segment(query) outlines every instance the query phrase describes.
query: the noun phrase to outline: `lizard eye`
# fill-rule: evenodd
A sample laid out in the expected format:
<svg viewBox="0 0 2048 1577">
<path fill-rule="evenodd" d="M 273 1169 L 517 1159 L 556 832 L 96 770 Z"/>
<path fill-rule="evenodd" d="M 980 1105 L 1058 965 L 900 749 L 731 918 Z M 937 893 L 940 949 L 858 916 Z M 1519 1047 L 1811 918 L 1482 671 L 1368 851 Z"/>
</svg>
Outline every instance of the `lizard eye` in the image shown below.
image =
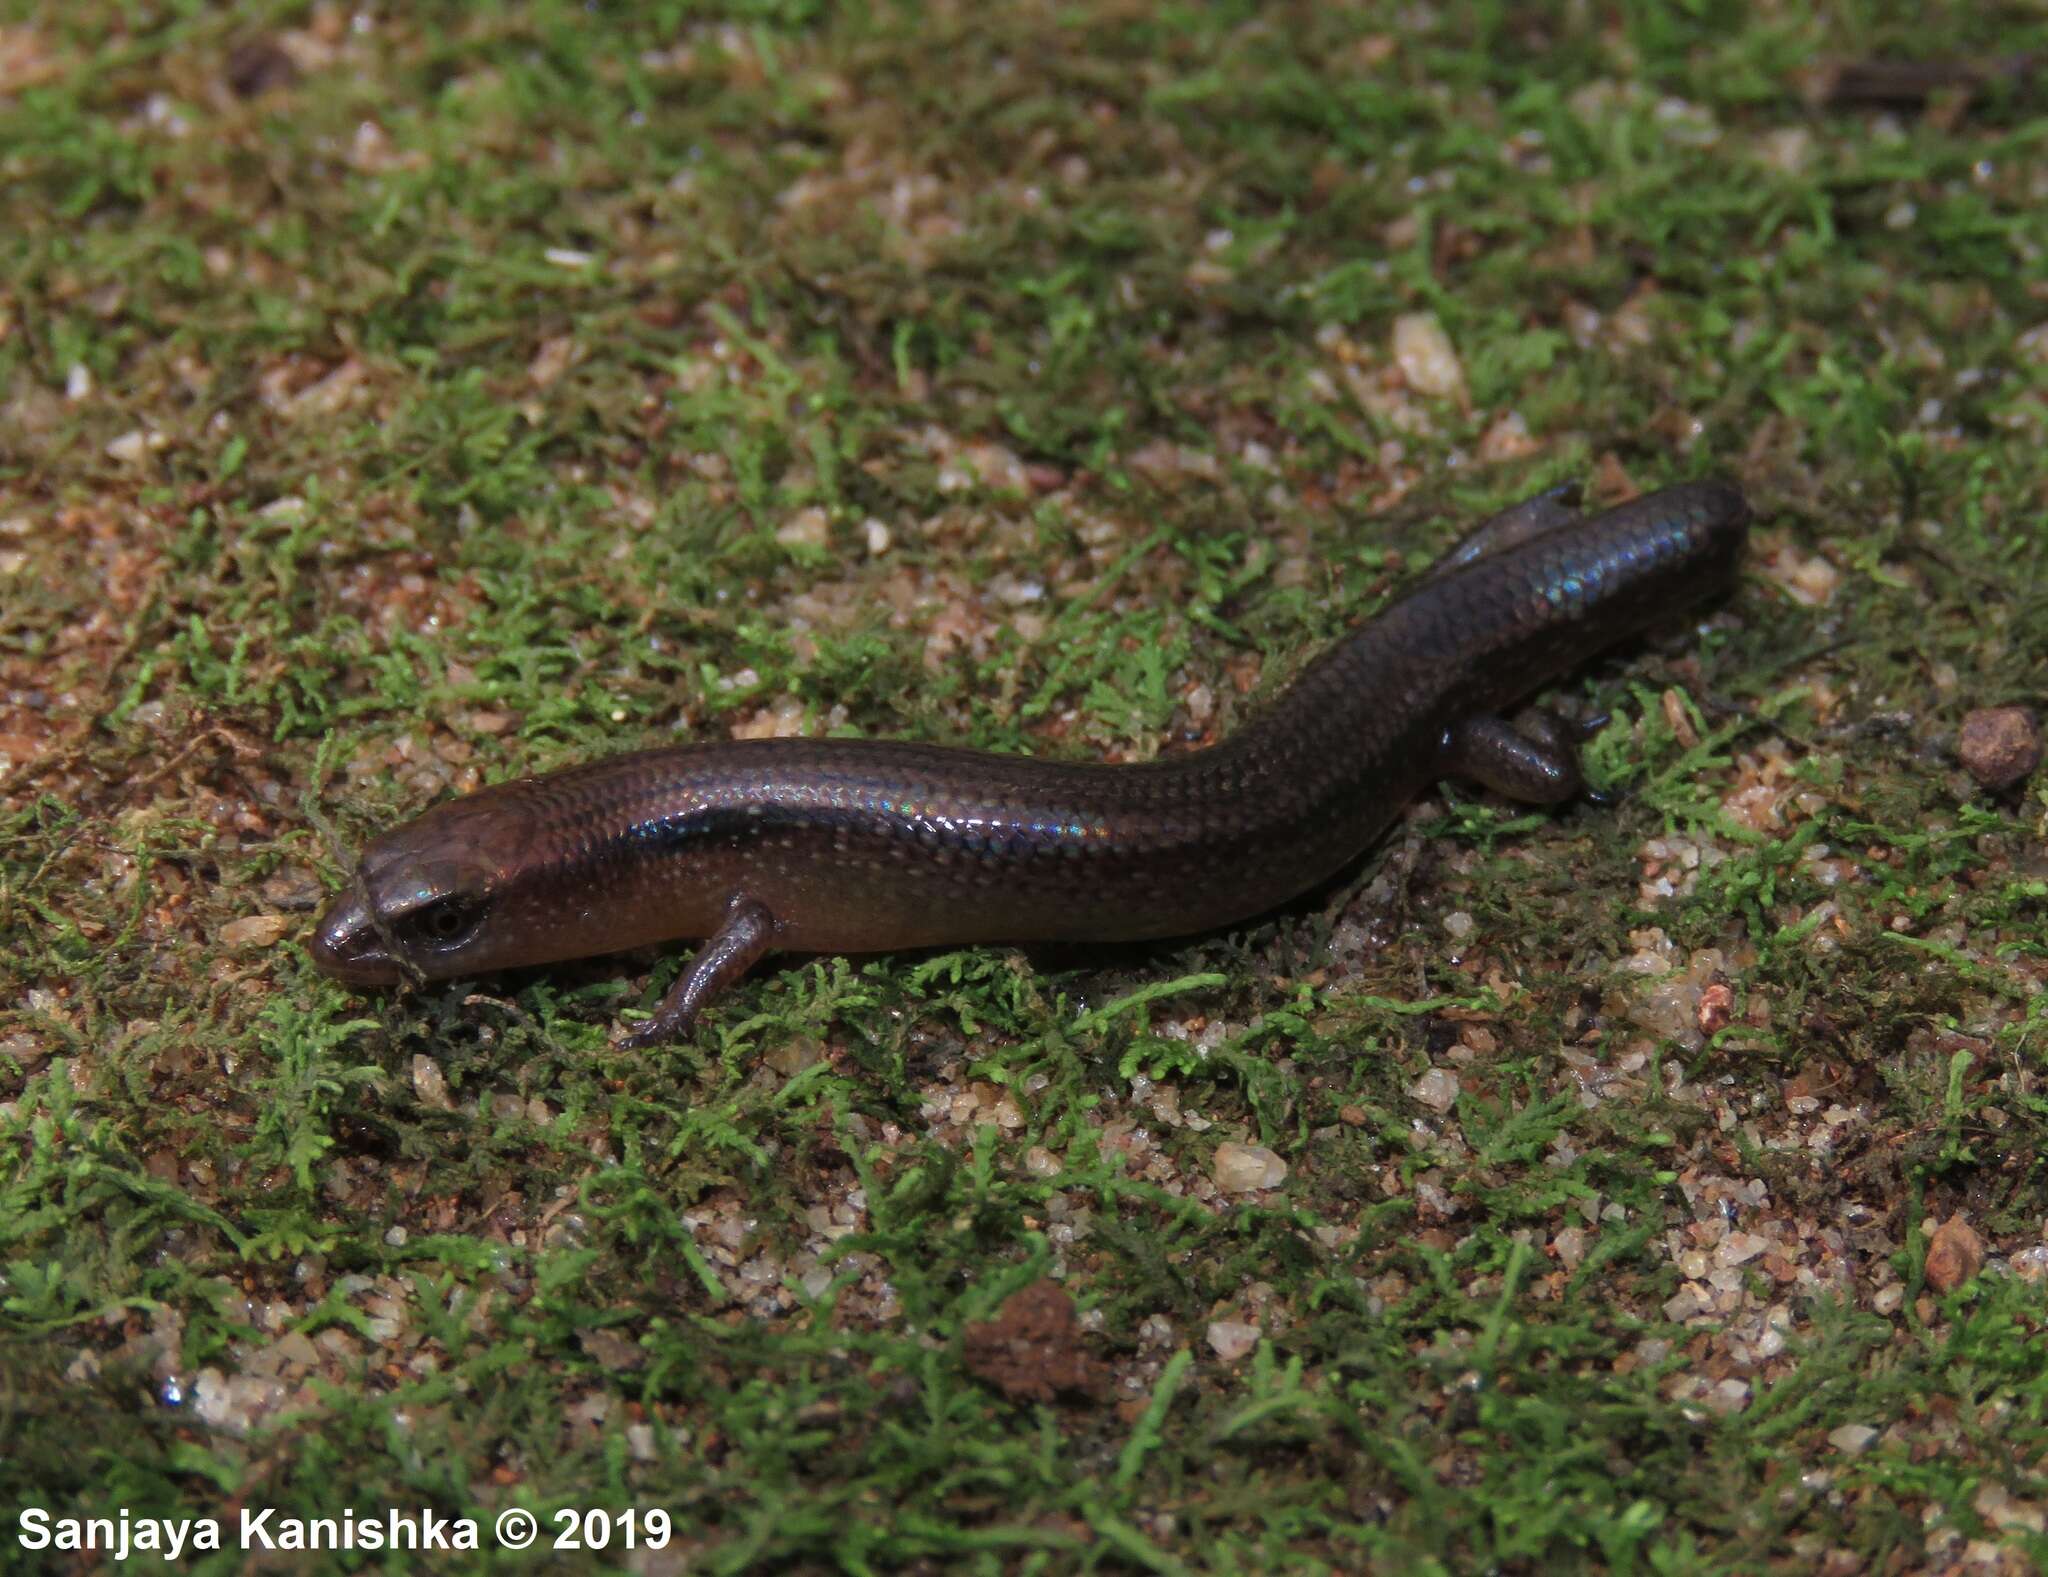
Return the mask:
<svg viewBox="0 0 2048 1577">
<path fill-rule="evenodd" d="M 399 927 L 408 939 L 422 946 L 436 950 L 450 949 L 466 941 L 475 930 L 482 917 L 482 906 L 460 895 L 450 895 L 421 906 L 404 917 Z"/>
</svg>

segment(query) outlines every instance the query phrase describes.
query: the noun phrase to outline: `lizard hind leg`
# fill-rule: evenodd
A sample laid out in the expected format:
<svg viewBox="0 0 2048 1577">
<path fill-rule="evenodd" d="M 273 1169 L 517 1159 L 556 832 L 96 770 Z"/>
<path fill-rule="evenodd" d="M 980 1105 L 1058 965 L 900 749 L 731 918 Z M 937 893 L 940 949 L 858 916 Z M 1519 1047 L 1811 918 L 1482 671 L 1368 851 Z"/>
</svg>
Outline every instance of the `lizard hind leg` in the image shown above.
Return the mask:
<svg viewBox="0 0 2048 1577">
<path fill-rule="evenodd" d="M 1535 712 L 1518 727 L 1492 715 L 1469 718 L 1445 730 L 1442 760 L 1445 773 L 1472 780 L 1520 802 L 1557 805 L 1585 791 L 1572 726 L 1548 712 Z"/>
</svg>

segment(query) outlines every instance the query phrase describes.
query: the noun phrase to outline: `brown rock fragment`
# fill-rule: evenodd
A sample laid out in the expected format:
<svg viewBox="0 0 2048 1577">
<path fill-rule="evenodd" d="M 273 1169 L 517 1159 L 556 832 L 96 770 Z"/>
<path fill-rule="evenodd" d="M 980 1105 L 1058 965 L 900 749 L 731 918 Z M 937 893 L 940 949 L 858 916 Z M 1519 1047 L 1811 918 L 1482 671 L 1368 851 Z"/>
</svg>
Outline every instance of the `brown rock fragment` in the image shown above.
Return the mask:
<svg viewBox="0 0 2048 1577">
<path fill-rule="evenodd" d="M 1979 1273 L 1984 1263 L 1986 1248 L 1983 1240 L 1959 1214 L 1950 1218 L 1935 1230 L 1929 1243 L 1925 1263 L 1925 1274 L 1928 1285 L 1941 1293 L 1950 1292 Z"/>
<path fill-rule="evenodd" d="M 1043 1278 L 1009 1297 L 994 1320 L 968 1324 L 963 1334 L 965 1364 L 970 1372 L 1013 1398 L 1051 1402 L 1059 1392 L 1099 1393 L 1108 1378 L 1107 1366 L 1081 1346 L 1082 1336 L 1071 1298 L 1057 1282 Z"/>
<path fill-rule="evenodd" d="M 1995 791 L 2010 787 L 2034 773 L 2043 756 L 2039 723 L 2028 709 L 2019 705 L 1974 709 L 1963 720 L 1956 747 L 1963 766 L 1980 785 Z"/>
<path fill-rule="evenodd" d="M 1696 1011 L 1697 1026 L 1703 1036 L 1710 1037 L 1731 1022 L 1734 997 L 1732 990 L 1726 982 L 1716 978 L 1702 993 Z"/>
</svg>

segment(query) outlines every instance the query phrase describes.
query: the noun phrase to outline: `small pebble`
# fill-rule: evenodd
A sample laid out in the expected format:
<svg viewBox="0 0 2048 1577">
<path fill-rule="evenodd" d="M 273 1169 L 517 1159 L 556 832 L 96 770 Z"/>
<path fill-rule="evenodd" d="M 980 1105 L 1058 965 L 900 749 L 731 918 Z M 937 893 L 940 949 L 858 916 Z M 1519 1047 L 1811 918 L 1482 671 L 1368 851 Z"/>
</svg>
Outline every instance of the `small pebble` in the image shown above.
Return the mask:
<svg viewBox="0 0 2048 1577">
<path fill-rule="evenodd" d="M 1272 1150 L 1264 1146 L 1224 1142 L 1218 1146 L 1212 1164 L 1212 1175 L 1217 1186 L 1226 1192 L 1246 1192 L 1277 1187 L 1288 1175 L 1288 1164 Z"/>
<path fill-rule="evenodd" d="M 221 940 L 229 946 L 244 946 L 267 947 L 277 942 L 291 923 L 285 916 L 272 914 L 245 917 L 225 924 L 220 931 Z"/>
<path fill-rule="evenodd" d="M 1234 1361 L 1251 1352 L 1258 1342 L 1261 1333 L 1259 1325 L 1233 1320 L 1218 1320 L 1210 1323 L 1207 1329 L 1207 1339 L 1213 1351 L 1225 1361 Z"/>
<path fill-rule="evenodd" d="M 1925 1264 L 1926 1281 L 1936 1292 L 1950 1292 L 1979 1273 L 1984 1263 L 1986 1248 L 1983 1240 L 1960 1215 L 1952 1217 L 1935 1230 L 1928 1246 Z"/>
<path fill-rule="evenodd" d="M 2039 724 L 2029 708 L 2014 705 L 1973 710 L 1964 717 L 1956 749 L 1964 767 L 1981 786 L 1995 791 L 2006 789 L 2028 778 L 2038 767 L 2043 756 Z"/>
<path fill-rule="evenodd" d="M 152 435 L 143 429 L 133 429 L 108 442 L 104 451 L 109 457 L 126 464 L 139 464 L 146 459 L 152 446 Z"/>
<path fill-rule="evenodd" d="M 802 546 L 822 549 L 827 546 L 829 535 L 829 521 L 824 509 L 813 506 L 797 512 L 775 532 L 776 540 L 787 546 Z"/>
<path fill-rule="evenodd" d="M 1457 1076 L 1443 1069 L 1432 1068 L 1418 1078 L 1408 1092 L 1413 1099 L 1439 1112 L 1448 1111 L 1455 1102 L 1460 1091 L 1460 1084 Z"/>
<path fill-rule="evenodd" d="M 1446 331 L 1434 313 L 1409 313 L 1396 318 L 1392 339 L 1393 355 L 1408 386 L 1420 394 L 1433 397 L 1452 397 L 1462 392 L 1465 382 L 1461 363 Z"/>
<path fill-rule="evenodd" d="M 432 1058 L 422 1054 L 414 1054 L 411 1064 L 411 1076 L 415 1093 L 425 1106 L 444 1111 L 454 1110 L 454 1103 L 449 1093 L 444 1074 L 437 1063 Z"/>
<path fill-rule="evenodd" d="M 260 888 L 262 899 L 280 910 L 303 912 L 318 907 L 324 891 L 306 868 L 293 866 L 281 869 L 265 879 Z"/>
</svg>

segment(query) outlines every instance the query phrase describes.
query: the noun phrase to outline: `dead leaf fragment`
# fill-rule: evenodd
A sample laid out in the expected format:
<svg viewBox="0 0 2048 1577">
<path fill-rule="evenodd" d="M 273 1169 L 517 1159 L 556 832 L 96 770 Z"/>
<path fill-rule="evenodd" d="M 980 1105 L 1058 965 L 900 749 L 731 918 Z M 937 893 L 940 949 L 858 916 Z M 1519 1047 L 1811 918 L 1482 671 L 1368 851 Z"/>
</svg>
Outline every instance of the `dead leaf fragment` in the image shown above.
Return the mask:
<svg viewBox="0 0 2048 1577">
<path fill-rule="evenodd" d="M 1108 1378 L 1107 1366 L 1082 1346 L 1082 1335 L 1071 1298 L 1058 1283 L 1044 1278 L 1009 1296 L 994 1320 L 968 1324 L 963 1332 L 964 1360 L 969 1372 L 1014 1398 L 1051 1402 L 1059 1392 L 1100 1393 Z"/>
</svg>

